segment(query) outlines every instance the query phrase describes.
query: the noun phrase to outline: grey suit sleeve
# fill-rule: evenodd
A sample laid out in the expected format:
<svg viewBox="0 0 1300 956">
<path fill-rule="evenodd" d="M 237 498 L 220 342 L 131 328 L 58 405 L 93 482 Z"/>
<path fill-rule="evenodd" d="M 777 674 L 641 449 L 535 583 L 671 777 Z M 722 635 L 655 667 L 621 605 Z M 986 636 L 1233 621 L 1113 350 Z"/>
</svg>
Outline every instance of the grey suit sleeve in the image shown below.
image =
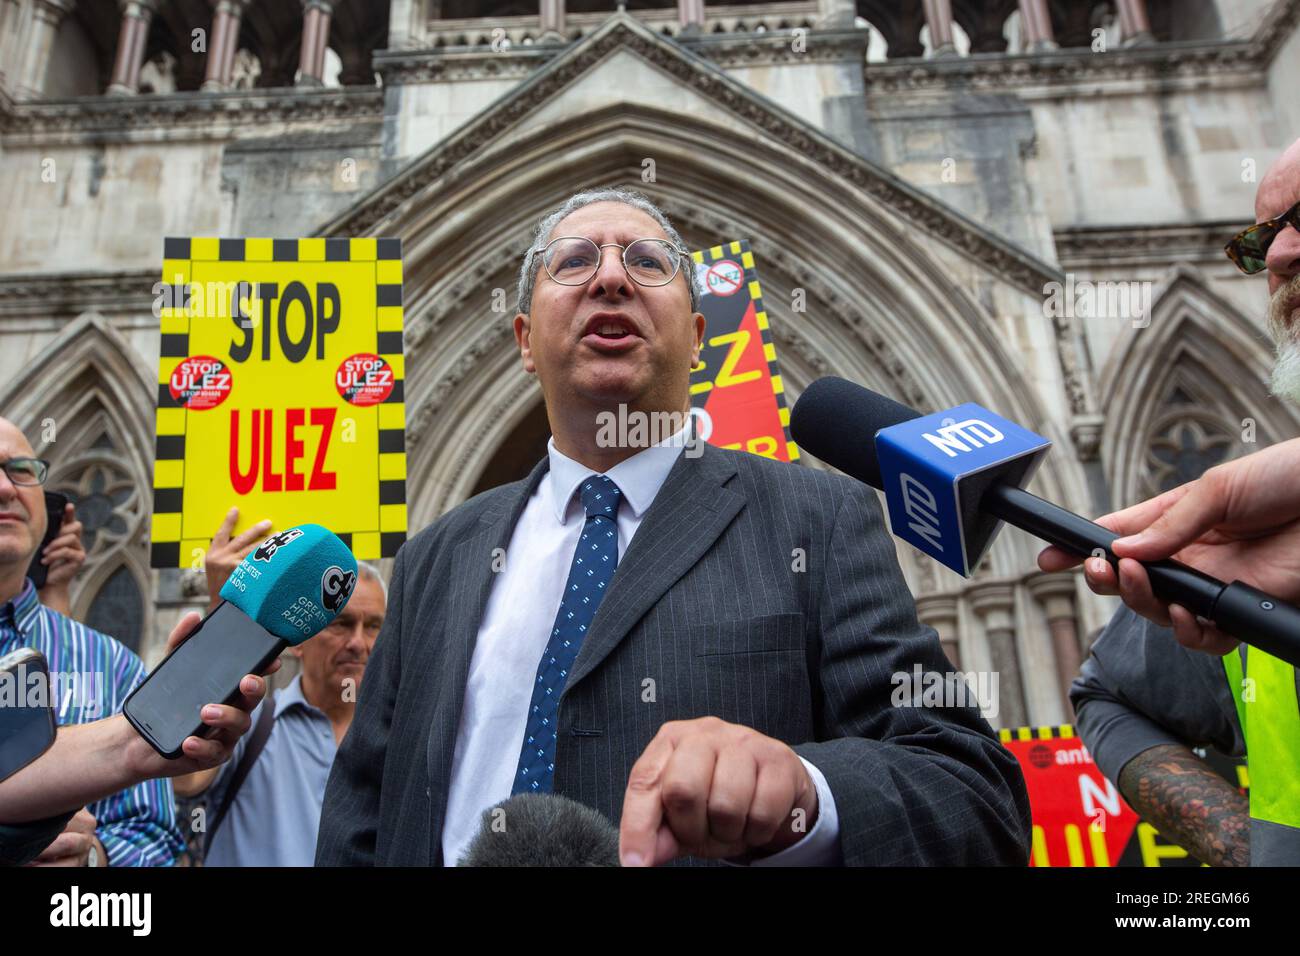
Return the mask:
<svg viewBox="0 0 1300 956">
<path fill-rule="evenodd" d="M 952 668 L 933 630 L 919 623 L 875 494 L 857 485 L 846 492 L 827 545 L 818 610 L 820 660 L 813 676 L 817 708 L 817 740 L 793 748 L 822 771 L 830 786 L 839 815 L 842 854 L 846 865 L 898 865 L 1027 864 L 1030 847 L 1030 806 L 1018 761 L 998 740 L 975 706 L 927 707 L 894 706 L 894 674 L 909 673 L 918 662 L 924 672 L 948 673 Z"/>
<path fill-rule="evenodd" d="M 1069 692 L 1079 734 L 1104 775 L 1115 782 L 1128 761 L 1149 748 L 1172 743 L 1191 747 L 1210 744 L 1230 757 L 1245 753 L 1241 732 L 1221 658 L 1183 648 L 1175 639 L 1171 629 L 1158 626 L 1122 605 L 1096 640 Z"/>
<path fill-rule="evenodd" d="M 379 817 L 380 791 L 384 775 L 388 736 L 400 680 L 405 555 L 408 548 L 402 547 L 395 561 L 385 619 L 360 685 L 354 717 L 333 764 L 325 792 L 320 821 L 315 862 L 317 866 L 374 866 Z"/>
</svg>

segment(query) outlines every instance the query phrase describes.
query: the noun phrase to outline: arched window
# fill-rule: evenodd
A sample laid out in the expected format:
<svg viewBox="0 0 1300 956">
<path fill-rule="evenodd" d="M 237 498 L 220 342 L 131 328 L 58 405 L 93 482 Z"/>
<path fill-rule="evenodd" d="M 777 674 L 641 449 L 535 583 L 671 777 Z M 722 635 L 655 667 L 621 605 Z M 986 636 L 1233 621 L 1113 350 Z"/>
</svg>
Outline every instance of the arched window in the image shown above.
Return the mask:
<svg viewBox="0 0 1300 956">
<path fill-rule="evenodd" d="M 51 52 L 43 89 L 44 95 L 50 98 L 99 95 L 107 88 L 112 69 L 120 16 L 113 0 L 78 0 L 76 6 L 60 21 Z"/>
<path fill-rule="evenodd" d="M 98 590 L 83 621 L 87 626 L 113 637 L 136 653 L 140 655 L 145 622 L 143 597 L 134 575 L 126 565 L 117 567 Z"/>
<path fill-rule="evenodd" d="M 1153 298 L 1149 323 L 1121 339 L 1106 362 L 1098 383 L 1098 393 L 1109 397 L 1102 449 L 1113 505 L 1129 505 L 1192 480 L 1217 463 L 1245 455 L 1296 432 L 1300 411 L 1268 395 L 1266 385 L 1272 357 L 1253 324 L 1205 285 L 1189 266 L 1176 266 Z"/>
<path fill-rule="evenodd" d="M 1141 478 L 1144 494 L 1151 496 L 1167 491 L 1200 477 L 1209 468 L 1242 453 L 1240 440 L 1234 420 L 1223 411 L 1206 408 L 1181 376 L 1203 381 L 1204 370 L 1191 360 L 1184 358 L 1180 376 L 1169 385 L 1167 393 L 1156 407 L 1159 411 L 1150 428 Z"/>
<path fill-rule="evenodd" d="M 969 38 L 969 52 L 974 53 L 998 53 L 1007 51 L 1007 41 L 1004 30 L 1007 19 L 1017 12 L 1017 0 L 953 0 L 952 9 L 955 23 L 962 28 Z"/>
<path fill-rule="evenodd" d="M 858 16 L 868 21 L 884 38 L 888 59 L 922 56 L 925 50 L 921 40 L 921 31 L 925 24 L 921 3 L 901 4 L 888 0 L 858 0 L 856 5 Z"/>
<path fill-rule="evenodd" d="M 123 456 L 104 423 L 104 429 L 88 446 L 74 445 L 70 454 L 55 462 L 50 484 L 51 489 L 66 494 L 75 507 L 76 515 L 83 525 L 83 543 L 88 559 L 73 603 L 78 617 L 90 626 L 114 637 L 133 650 L 140 652 L 146 619 L 143 595 L 128 562 L 141 556 L 132 542 L 144 524 L 148 507 L 138 481 L 120 462 Z"/>
<path fill-rule="evenodd" d="M 88 312 L 64 327 L 60 336 L 30 362 L 22 378 L 0 385 L 0 408 L 26 431 L 37 455 L 52 462 L 47 488 L 67 494 L 84 526 L 83 540 L 88 559 L 71 587 L 72 616 L 116 637 L 131 648 L 147 651 L 153 612 L 146 540 L 152 488 L 149 425 L 152 420 L 156 381 L 130 345 L 102 316 Z"/>
<path fill-rule="evenodd" d="M 1093 29 L 1106 29 L 1117 17 L 1113 2 L 1087 2 L 1083 0 L 1051 0 L 1049 7 L 1052 24 L 1057 41 L 1062 48 L 1089 47 L 1093 44 Z M 1110 38 L 1108 30 L 1108 47 Z"/>
</svg>

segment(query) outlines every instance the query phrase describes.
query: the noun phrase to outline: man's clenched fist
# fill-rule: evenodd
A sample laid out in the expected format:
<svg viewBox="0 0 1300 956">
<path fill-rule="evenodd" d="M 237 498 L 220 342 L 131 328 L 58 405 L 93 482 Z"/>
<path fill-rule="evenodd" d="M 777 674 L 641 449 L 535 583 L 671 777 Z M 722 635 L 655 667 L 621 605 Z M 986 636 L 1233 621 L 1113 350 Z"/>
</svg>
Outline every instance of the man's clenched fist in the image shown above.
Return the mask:
<svg viewBox="0 0 1300 956">
<path fill-rule="evenodd" d="M 620 859 L 624 866 L 654 866 L 684 855 L 715 858 L 770 855 L 795 844 L 814 827 L 818 810 L 816 787 L 799 756 L 788 745 L 743 726 L 707 717 L 664 724 L 631 769 L 623 806 L 620 830 Z"/>
</svg>

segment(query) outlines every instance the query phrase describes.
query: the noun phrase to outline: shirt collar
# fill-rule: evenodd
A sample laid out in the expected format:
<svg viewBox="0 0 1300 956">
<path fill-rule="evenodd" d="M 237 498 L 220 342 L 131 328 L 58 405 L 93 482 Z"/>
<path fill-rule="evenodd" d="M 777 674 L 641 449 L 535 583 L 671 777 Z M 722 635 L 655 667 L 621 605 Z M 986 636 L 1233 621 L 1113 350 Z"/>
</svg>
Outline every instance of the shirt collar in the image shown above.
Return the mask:
<svg viewBox="0 0 1300 956">
<path fill-rule="evenodd" d="M 32 631 L 41 606 L 34 586 L 30 578 L 25 578 L 23 588 L 15 598 L 0 607 L 0 619 L 7 619 L 12 616 L 13 624 L 20 635 L 25 636 Z"/>
<path fill-rule="evenodd" d="M 685 436 L 692 423 L 689 415 L 686 424 L 674 434 L 615 465 L 605 475 L 617 484 L 624 500 L 638 518 L 647 510 L 654 500 L 685 445 Z M 569 506 L 582 481 L 597 472 L 559 452 L 552 437 L 548 442 L 551 504 L 557 521 L 562 525 L 566 523 Z"/>
<path fill-rule="evenodd" d="M 304 696 L 302 689 L 302 676 L 299 672 L 290 683 L 275 695 L 275 717 L 279 718 L 284 711 L 294 706 L 302 706 L 310 712 L 324 714 L 320 710 L 309 703 Z"/>
</svg>

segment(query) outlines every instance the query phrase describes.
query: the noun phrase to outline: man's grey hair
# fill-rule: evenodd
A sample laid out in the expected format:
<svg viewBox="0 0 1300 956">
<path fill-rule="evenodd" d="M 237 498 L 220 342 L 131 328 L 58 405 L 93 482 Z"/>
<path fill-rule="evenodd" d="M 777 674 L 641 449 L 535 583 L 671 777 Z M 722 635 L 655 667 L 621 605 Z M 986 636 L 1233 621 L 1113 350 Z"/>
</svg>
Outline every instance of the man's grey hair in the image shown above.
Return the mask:
<svg viewBox="0 0 1300 956">
<path fill-rule="evenodd" d="M 517 293 L 517 312 L 529 313 L 531 306 L 531 300 L 537 272 L 541 265 L 540 254 L 556 226 L 571 213 L 592 203 L 612 201 L 623 203 L 645 213 L 654 219 L 663 230 L 667 239 L 678 249 L 686 248 L 679 234 L 662 211 L 647 197 L 636 191 L 619 187 L 606 187 L 579 192 L 572 196 L 559 207 L 542 218 L 535 227 L 533 239 L 525 255 L 520 272 Z M 699 312 L 702 293 L 693 260 L 688 257 L 680 267 L 686 278 L 690 296 L 691 313 Z"/>
<path fill-rule="evenodd" d="M 368 562 L 362 561 L 357 561 L 358 573 L 358 579 L 364 578 L 375 581 L 380 586 L 386 606 L 388 598 L 388 588 L 378 568 L 374 565 Z"/>
</svg>

